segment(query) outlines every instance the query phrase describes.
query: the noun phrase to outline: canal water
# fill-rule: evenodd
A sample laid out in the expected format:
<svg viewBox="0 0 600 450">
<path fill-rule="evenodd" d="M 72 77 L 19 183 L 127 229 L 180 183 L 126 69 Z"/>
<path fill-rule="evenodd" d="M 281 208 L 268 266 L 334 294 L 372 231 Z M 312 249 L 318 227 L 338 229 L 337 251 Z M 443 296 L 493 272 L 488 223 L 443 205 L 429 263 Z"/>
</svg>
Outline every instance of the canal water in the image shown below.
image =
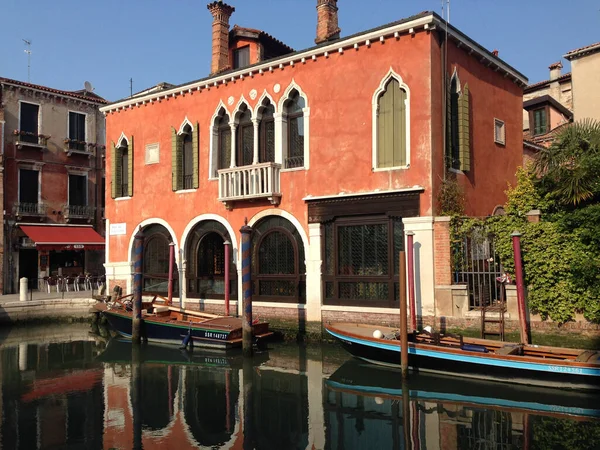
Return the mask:
<svg viewBox="0 0 600 450">
<path fill-rule="evenodd" d="M 450 449 L 600 449 L 600 400 L 595 396 L 555 390 L 535 390 L 440 376 L 415 375 L 404 386 L 395 371 L 373 367 L 352 359 L 337 346 L 273 344 L 247 362 L 237 353 L 212 353 L 196 349 L 191 354 L 171 347 L 148 346 L 134 352 L 130 343 L 110 339 L 106 331 L 92 328 L 86 324 L 0 329 L 0 446 L 4 449 L 193 449 Z"/>
</svg>

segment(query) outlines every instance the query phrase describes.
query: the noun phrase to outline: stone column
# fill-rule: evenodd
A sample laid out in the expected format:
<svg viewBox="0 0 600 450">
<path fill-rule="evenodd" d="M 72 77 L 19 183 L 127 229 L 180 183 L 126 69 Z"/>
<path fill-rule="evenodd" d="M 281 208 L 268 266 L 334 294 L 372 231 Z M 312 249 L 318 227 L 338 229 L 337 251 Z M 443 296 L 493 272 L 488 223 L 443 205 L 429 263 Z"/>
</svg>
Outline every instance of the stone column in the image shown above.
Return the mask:
<svg viewBox="0 0 600 450">
<path fill-rule="evenodd" d="M 253 148 L 253 164 L 258 164 L 259 162 L 259 124 L 260 122 L 258 118 L 252 118 L 253 128 L 254 132 L 253 137 L 254 137 Z"/>
<path fill-rule="evenodd" d="M 312 223 L 308 225 L 309 230 L 309 248 L 306 257 L 306 320 L 309 322 L 321 322 L 321 309 L 323 297 L 321 270 L 322 265 L 321 252 L 321 243 L 322 236 L 320 223 Z"/>
<path fill-rule="evenodd" d="M 230 168 L 232 168 L 236 167 L 236 136 L 237 124 L 234 122 L 230 122 L 229 124 L 231 132 L 231 151 L 230 164 Z"/>
<path fill-rule="evenodd" d="M 288 129 L 284 130 L 284 126 L 287 126 L 287 121 L 284 121 L 283 115 L 280 111 L 274 114 L 275 138 L 275 163 L 283 165 L 284 151 L 283 152 L 284 132 L 285 130 L 285 138 L 287 136 L 287 130 Z"/>
</svg>

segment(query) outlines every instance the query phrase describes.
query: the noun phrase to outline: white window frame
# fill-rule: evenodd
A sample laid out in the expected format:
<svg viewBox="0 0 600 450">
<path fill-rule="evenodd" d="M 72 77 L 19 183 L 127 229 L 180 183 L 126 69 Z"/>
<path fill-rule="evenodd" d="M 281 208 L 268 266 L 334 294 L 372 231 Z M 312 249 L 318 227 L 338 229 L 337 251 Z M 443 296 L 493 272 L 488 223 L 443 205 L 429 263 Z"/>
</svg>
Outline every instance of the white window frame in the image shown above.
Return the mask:
<svg viewBox="0 0 600 450">
<path fill-rule="evenodd" d="M 115 146 L 115 150 L 123 147 L 127 147 L 128 151 L 128 152 L 132 150 L 129 147 L 129 141 L 127 137 L 124 132 L 122 132 Z M 132 198 L 132 196 L 127 195 L 125 196 L 117 197 L 113 200 L 127 200 Z M 128 166 L 128 170 L 132 170 L 132 168 Z M 111 183 L 114 183 L 114 180 L 111 179 Z M 123 142 L 125 142 L 126 146 L 123 145 Z M 112 167 L 111 169 L 111 175 L 112 173 Z M 112 163 L 116 163 L 116 161 Z"/>
<path fill-rule="evenodd" d="M 85 137 L 84 141 L 87 143 L 91 142 L 88 140 L 89 132 L 88 118 L 88 114 L 84 112 L 73 110 L 68 110 L 67 113 L 67 126 L 66 135 L 68 139 L 71 139 L 70 134 L 70 113 L 74 113 L 84 115 L 85 119 L 84 118 L 85 128 L 84 134 L 85 132 Z"/>
<path fill-rule="evenodd" d="M 89 206 L 89 175 L 87 171 L 80 171 L 68 170 L 67 174 L 68 174 L 67 198 L 67 205 L 70 206 L 70 175 L 80 176 L 84 176 L 86 180 L 85 183 L 86 188 L 85 193 L 85 206 Z"/>
<path fill-rule="evenodd" d="M 18 167 L 17 203 L 21 203 L 20 196 L 20 188 L 21 170 L 30 170 L 38 172 L 38 199 L 37 204 L 40 205 L 42 196 L 41 194 L 42 184 L 42 169 L 43 163 L 33 163 L 31 164 L 19 164 Z"/>
<path fill-rule="evenodd" d="M 18 126 L 18 130 L 21 131 L 21 115 L 22 113 L 21 104 L 25 103 L 27 104 L 34 105 L 38 106 L 38 126 L 37 135 L 42 134 L 42 107 L 41 103 L 32 102 L 32 101 L 19 100 L 19 111 Z"/>
<path fill-rule="evenodd" d="M 373 95 L 372 100 L 372 168 L 373 172 L 377 172 L 406 169 L 410 169 L 410 157 L 411 153 L 410 148 L 411 123 L 410 104 L 410 89 L 404 82 L 401 76 L 395 72 L 391 67 L 389 71 L 382 79 L 379 86 Z M 386 84 L 393 78 L 397 80 L 401 88 L 406 92 L 406 99 L 405 103 L 406 111 L 406 165 L 382 168 L 378 167 L 377 153 L 378 139 L 378 102 L 379 98 L 385 91 Z"/>
<path fill-rule="evenodd" d="M 494 118 L 494 125 L 493 123 L 494 129 L 493 128 L 494 138 L 494 142 L 497 144 L 504 146 L 506 145 L 506 126 L 504 121 L 500 119 L 496 118 Z M 502 133 L 501 139 L 500 140 L 496 134 L 496 129 L 497 125 L 501 125 L 501 129 Z"/>
<path fill-rule="evenodd" d="M 281 172 L 288 172 L 309 170 L 310 166 L 310 109 L 308 97 L 297 83 L 293 79 L 284 92 L 277 105 L 274 104 L 276 111 L 274 115 L 275 125 L 275 159 L 277 163 L 281 164 Z M 287 134 L 288 130 L 287 125 L 287 119 L 285 115 L 285 104 L 293 90 L 296 90 L 305 103 L 303 110 L 304 130 L 304 163 L 302 167 L 285 169 L 284 165 L 285 157 L 289 149 L 287 148 L 288 144 Z"/>
</svg>

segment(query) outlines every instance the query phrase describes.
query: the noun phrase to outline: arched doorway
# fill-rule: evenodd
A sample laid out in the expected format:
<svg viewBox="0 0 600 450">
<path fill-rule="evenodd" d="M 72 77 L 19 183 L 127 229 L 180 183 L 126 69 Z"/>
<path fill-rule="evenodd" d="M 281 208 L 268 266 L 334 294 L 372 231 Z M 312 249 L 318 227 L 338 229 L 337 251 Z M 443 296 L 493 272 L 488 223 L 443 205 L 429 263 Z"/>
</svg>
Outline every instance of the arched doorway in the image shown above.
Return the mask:
<svg viewBox="0 0 600 450">
<path fill-rule="evenodd" d="M 252 260 L 253 300 L 258 301 L 264 301 L 294 303 L 305 303 L 306 299 L 305 276 L 306 272 L 303 242 L 295 226 L 288 220 L 279 216 L 270 216 L 262 219 L 253 227 L 252 246 Z"/>
<path fill-rule="evenodd" d="M 169 244 L 173 241 L 169 232 L 163 225 L 153 224 L 143 229 L 143 233 L 145 238 L 144 243 L 143 268 L 143 282 L 142 289 L 144 294 L 157 294 L 165 296 L 168 294 L 169 264 Z M 173 295 L 178 294 L 178 280 L 176 262 L 175 260 L 173 267 Z"/>
<path fill-rule="evenodd" d="M 186 250 L 188 263 L 186 272 L 187 292 L 187 297 L 192 298 L 215 299 L 224 299 L 225 289 L 225 251 L 224 244 L 225 240 L 232 241 L 224 225 L 214 220 L 206 220 L 195 226 L 190 235 Z M 229 275 L 230 299 L 237 299 L 237 272 L 233 255 L 233 248 L 230 250 L 230 270 Z"/>
</svg>

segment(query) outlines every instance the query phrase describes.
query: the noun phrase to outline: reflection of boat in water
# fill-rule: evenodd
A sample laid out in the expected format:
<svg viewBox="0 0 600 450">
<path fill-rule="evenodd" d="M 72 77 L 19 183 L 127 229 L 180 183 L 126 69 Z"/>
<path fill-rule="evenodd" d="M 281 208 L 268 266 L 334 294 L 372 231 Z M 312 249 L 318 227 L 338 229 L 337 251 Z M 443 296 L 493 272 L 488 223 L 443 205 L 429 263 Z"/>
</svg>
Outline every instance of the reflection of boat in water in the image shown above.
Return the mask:
<svg viewBox="0 0 600 450">
<path fill-rule="evenodd" d="M 413 369 L 440 373 L 454 373 L 463 377 L 500 380 L 512 383 L 582 389 L 600 389 L 600 352 L 593 350 L 585 350 L 521 344 L 435 333 L 417 332 L 409 334 L 409 364 Z M 400 349 L 399 330 L 394 328 L 355 323 L 332 323 L 325 327 L 327 331 L 341 342 L 343 347 L 354 356 L 375 364 L 400 368 Z"/>
<path fill-rule="evenodd" d="M 504 410 L 512 412 L 524 412 L 539 415 L 568 416 L 584 418 L 600 418 L 600 395 L 588 392 L 582 392 L 543 387 L 535 387 L 462 378 L 421 372 L 411 374 L 407 384 L 410 399 L 451 404 L 459 404 L 464 406 Z M 353 359 L 346 362 L 332 374 L 326 382 L 328 389 L 359 395 L 397 400 L 402 399 L 403 391 L 402 381 L 397 371 L 391 368 L 376 366 Z"/>
<path fill-rule="evenodd" d="M 153 343 L 145 343 L 140 345 L 140 362 L 147 363 L 170 365 L 196 365 L 206 367 L 233 369 L 241 369 L 243 364 L 243 355 L 240 349 L 234 349 L 227 351 L 202 348 L 195 348 L 191 351 L 176 349 L 172 346 Z M 132 357 L 132 348 L 131 341 L 121 338 L 114 338 L 109 340 L 104 351 L 97 357 L 97 361 L 108 363 L 131 363 Z M 268 360 L 268 355 L 267 351 L 255 352 L 252 360 L 254 365 L 260 364 Z"/>
</svg>

